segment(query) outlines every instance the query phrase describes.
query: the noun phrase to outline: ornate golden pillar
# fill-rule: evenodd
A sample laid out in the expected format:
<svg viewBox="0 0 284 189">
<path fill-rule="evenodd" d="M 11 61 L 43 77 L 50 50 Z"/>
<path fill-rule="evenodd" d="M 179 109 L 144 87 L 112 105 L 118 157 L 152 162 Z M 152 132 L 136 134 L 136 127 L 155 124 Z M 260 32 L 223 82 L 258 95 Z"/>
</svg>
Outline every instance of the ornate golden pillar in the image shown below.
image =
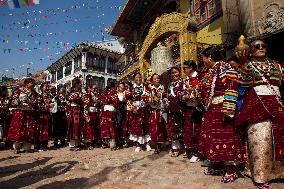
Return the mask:
<svg viewBox="0 0 284 189">
<path fill-rule="evenodd" d="M 196 35 L 197 37 L 196 32 L 192 32 L 186 31 L 184 33 L 180 33 L 179 37 L 180 49 L 180 56 L 181 70 L 183 74 L 183 62 L 188 60 L 192 60 L 197 61 L 197 52 Z"/>
</svg>

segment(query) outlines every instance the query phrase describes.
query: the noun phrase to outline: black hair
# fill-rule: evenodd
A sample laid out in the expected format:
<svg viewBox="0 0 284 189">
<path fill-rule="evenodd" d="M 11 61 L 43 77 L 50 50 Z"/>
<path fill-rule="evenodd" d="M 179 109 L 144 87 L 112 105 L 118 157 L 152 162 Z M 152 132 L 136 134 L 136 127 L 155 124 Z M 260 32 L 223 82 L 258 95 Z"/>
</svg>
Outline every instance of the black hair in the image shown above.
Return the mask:
<svg viewBox="0 0 284 189">
<path fill-rule="evenodd" d="M 195 61 L 193 60 L 187 60 L 186 62 L 185 60 L 183 64 L 189 67 L 193 67 L 192 68 L 195 72 L 197 69 L 197 65 Z"/>
<path fill-rule="evenodd" d="M 123 84 L 121 85 L 125 85 L 125 82 L 119 82 L 118 85 Z"/>
<path fill-rule="evenodd" d="M 175 69 L 176 70 L 180 72 L 181 72 L 180 68 L 175 66 L 174 67 L 170 67 L 172 68 L 168 71 L 171 73 L 173 69 L 174 70 Z"/>
<path fill-rule="evenodd" d="M 202 55 L 206 57 L 207 57 L 211 56 L 212 60 L 216 62 L 219 61 L 221 61 L 223 58 L 220 51 L 220 47 L 218 46 L 214 46 L 216 45 L 209 47 L 203 50 L 204 51 L 200 54 Z"/>
<path fill-rule="evenodd" d="M 158 76 L 160 79 L 161 77 L 159 74 L 155 73 L 151 76 L 150 81 L 153 82 L 153 80 L 154 76 Z"/>
<path fill-rule="evenodd" d="M 27 78 L 24 80 L 24 84 L 25 86 L 29 83 L 35 83 L 35 80 L 32 78 Z"/>
<path fill-rule="evenodd" d="M 261 41 L 265 44 L 266 44 L 265 40 L 262 38 L 254 38 L 256 39 L 252 39 L 250 45 L 250 47 L 251 49 L 256 41 Z"/>
<path fill-rule="evenodd" d="M 106 89 L 107 90 L 108 90 L 116 87 L 116 83 L 113 81 L 111 81 L 107 84 Z"/>
<path fill-rule="evenodd" d="M 125 82 L 125 84 L 129 85 L 131 88 L 133 86 L 132 82 Z"/>
<path fill-rule="evenodd" d="M 80 85 L 81 84 L 81 80 L 78 78 L 74 78 L 72 82 L 72 88 L 75 88 L 78 83 Z"/>
<path fill-rule="evenodd" d="M 136 76 L 139 75 L 142 77 L 141 73 L 137 72 L 139 73 L 135 73 L 133 76 L 133 78 L 134 80 Z"/>
<path fill-rule="evenodd" d="M 8 94 L 8 90 L 6 86 L 0 86 L 0 97 L 6 98 Z"/>
<path fill-rule="evenodd" d="M 40 86 L 40 89 L 41 91 L 44 86 L 49 84 L 49 82 L 43 82 Z"/>
</svg>

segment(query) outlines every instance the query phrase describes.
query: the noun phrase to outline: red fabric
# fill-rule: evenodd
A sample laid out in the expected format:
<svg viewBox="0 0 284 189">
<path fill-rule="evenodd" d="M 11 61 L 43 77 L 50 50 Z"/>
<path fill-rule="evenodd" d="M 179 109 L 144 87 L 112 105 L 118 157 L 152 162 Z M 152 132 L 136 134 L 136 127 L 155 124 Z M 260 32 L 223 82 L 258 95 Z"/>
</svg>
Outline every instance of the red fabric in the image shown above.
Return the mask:
<svg viewBox="0 0 284 189">
<path fill-rule="evenodd" d="M 35 118 L 36 118 L 36 112 L 31 110 L 23 110 L 16 109 L 12 110 L 12 118 L 10 126 L 8 133 L 8 140 L 14 141 L 17 142 L 34 142 L 35 131 L 37 126 Z"/>
<path fill-rule="evenodd" d="M 123 138 L 128 138 L 129 136 L 129 121 L 131 112 L 130 111 L 126 111 L 126 114 L 122 121 L 122 134 Z"/>
<path fill-rule="evenodd" d="M 198 139 L 199 141 L 201 123 L 198 119 L 200 115 L 197 115 L 197 110 L 196 112 L 195 107 L 186 107 L 184 111 L 184 122 L 183 137 L 183 141 L 186 148 L 196 148 L 198 145 Z"/>
<path fill-rule="evenodd" d="M 273 137 L 275 160 L 278 161 L 284 161 L 284 125 L 283 127 L 284 119 L 284 109 L 278 103 L 275 96 L 265 95 L 258 96 L 253 88 L 248 93 L 244 100 L 243 106 L 240 112 L 237 117 L 236 121 L 237 125 L 241 125 L 245 126 L 248 124 L 258 123 L 269 119 L 272 121 Z"/>
<path fill-rule="evenodd" d="M 199 142 L 199 153 L 205 153 L 208 160 L 213 162 L 228 161 L 245 161 L 245 150 L 243 141 L 241 140 L 241 136 L 234 126 L 233 121 L 229 120 L 223 121 L 223 114 L 221 111 L 223 105 L 221 104 L 212 104 L 209 109 L 204 115 L 204 121 L 201 127 L 201 130 Z"/>
<path fill-rule="evenodd" d="M 116 139 L 117 135 L 117 125 L 116 112 L 114 111 L 101 111 L 100 116 L 100 122 L 101 138 L 109 138 Z"/>
<path fill-rule="evenodd" d="M 247 126 L 247 124 L 252 123 L 256 123 L 269 119 L 271 119 L 273 116 L 269 111 L 263 104 L 263 103 L 260 99 L 256 93 L 254 89 L 251 89 L 245 97 L 241 111 L 236 115 L 236 126 Z M 275 100 L 277 103 L 276 99 Z"/>
<path fill-rule="evenodd" d="M 83 117 L 82 115 L 81 108 L 79 107 L 73 107 L 71 106 L 68 112 L 68 124 L 67 139 L 70 140 L 80 140 L 81 136 L 82 122 Z"/>
<path fill-rule="evenodd" d="M 146 121 L 148 117 L 146 114 L 146 109 L 144 108 L 140 108 L 137 113 L 131 112 L 129 112 L 129 134 L 131 134 L 137 136 L 143 136 L 147 135 L 148 131 L 148 123 L 145 123 L 148 121 Z"/>
<path fill-rule="evenodd" d="M 37 122 L 38 120 L 39 130 L 38 128 L 39 136 L 39 141 L 41 142 L 50 140 L 49 139 L 50 122 L 50 117 L 49 112 L 45 111 L 40 111 L 38 114 L 38 118 Z"/>
<path fill-rule="evenodd" d="M 162 113 L 161 111 L 157 109 L 154 109 L 150 111 L 149 122 L 149 133 L 151 138 L 151 142 L 155 143 L 158 142 L 164 142 L 165 140 L 166 129 L 165 125 L 166 125 L 164 120 L 162 117 Z"/>
<path fill-rule="evenodd" d="M 183 117 L 182 113 L 176 112 L 172 112 L 174 113 L 168 113 L 168 120 L 166 125 L 167 135 L 167 139 L 168 141 L 172 141 L 180 139 L 180 138 L 182 134 L 182 127 Z"/>
<path fill-rule="evenodd" d="M 99 115 L 99 113 L 95 112 L 89 112 L 90 121 L 88 122 L 85 118 L 84 124 L 82 136 L 83 136 L 83 139 L 92 140 L 99 138 L 100 138 L 100 132 L 98 119 Z"/>
</svg>

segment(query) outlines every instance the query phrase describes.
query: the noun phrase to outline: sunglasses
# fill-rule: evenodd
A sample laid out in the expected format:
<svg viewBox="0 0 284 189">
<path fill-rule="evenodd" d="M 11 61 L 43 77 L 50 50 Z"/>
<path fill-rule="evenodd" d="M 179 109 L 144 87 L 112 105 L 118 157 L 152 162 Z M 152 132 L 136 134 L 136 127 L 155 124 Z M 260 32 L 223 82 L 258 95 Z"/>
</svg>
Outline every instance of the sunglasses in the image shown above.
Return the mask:
<svg viewBox="0 0 284 189">
<path fill-rule="evenodd" d="M 254 48 L 258 49 L 258 50 L 262 48 L 265 49 L 269 46 L 266 44 L 254 44 Z"/>
</svg>

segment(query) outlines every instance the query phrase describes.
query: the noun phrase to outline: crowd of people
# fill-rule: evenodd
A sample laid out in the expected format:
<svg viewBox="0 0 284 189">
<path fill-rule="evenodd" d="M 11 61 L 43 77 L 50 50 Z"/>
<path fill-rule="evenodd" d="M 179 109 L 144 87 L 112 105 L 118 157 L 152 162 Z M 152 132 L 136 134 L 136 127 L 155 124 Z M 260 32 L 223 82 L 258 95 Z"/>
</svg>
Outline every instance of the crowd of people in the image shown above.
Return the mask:
<svg viewBox="0 0 284 189">
<path fill-rule="evenodd" d="M 277 172 L 277 163 L 284 160 L 284 112 L 279 87 L 283 78 L 281 64 L 267 58 L 266 44 L 261 40 L 254 40 L 250 46 L 240 43 L 235 50 L 235 58 L 225 61 L 218 46 L 212 46 L 205 49 L 202 53 L 202 60 L 204 67 L 201 71 L 197 71 L 197 64 L 193 61 L 184 62 L 182 67 L 173 67 L 169 70 L 171 81 L 163 86 L 159 74 L 154 74 L 149 81 L 143 83 L 141 73 L 135 74 L 132 82 L 123 82 L 116 84 L 111 82 L 100 94 L 95 84 L 82 92 L 80 79 L 73 79 L 71 91 L 66 91 L 65 87 L 54 88 L 48 83 L 42 83 L 39 94 L 34 90 L 35 82 L 32 78 L 25 79 L 23 86 L 15 90 L 10 98 L 2 91 L 0 104 L 1 110 L 2 140 L 12 141 L 15 153 L 22 151 L 31 152 L 37 150 L 46 150 L 50 147 L 48 141 L 52 139 L 54 147 L 62 147 L 68 144 L 71 150 L 92 149 L 99 147 L 115 150 L 133 145 L 137 153 L 143 150 L 152 151 L 158 154 L 162 150 L 168 150 L 170 156 L 176 157 L 182 154 L 184 158 L 188 158 L 191 163 L 198 162 L 201 158 L 208 167 L 203 171 L 207 175 L 222 175 L 222 182 L 227 183 L 232 182 L 239 177 L 239 172 L 244 169 L 244 174 L 251 177 L 258 188 L 266 189 L 272 187 L 267 183 L 273 179 L 281 177 L 281 173 Z"/>
</svg>

